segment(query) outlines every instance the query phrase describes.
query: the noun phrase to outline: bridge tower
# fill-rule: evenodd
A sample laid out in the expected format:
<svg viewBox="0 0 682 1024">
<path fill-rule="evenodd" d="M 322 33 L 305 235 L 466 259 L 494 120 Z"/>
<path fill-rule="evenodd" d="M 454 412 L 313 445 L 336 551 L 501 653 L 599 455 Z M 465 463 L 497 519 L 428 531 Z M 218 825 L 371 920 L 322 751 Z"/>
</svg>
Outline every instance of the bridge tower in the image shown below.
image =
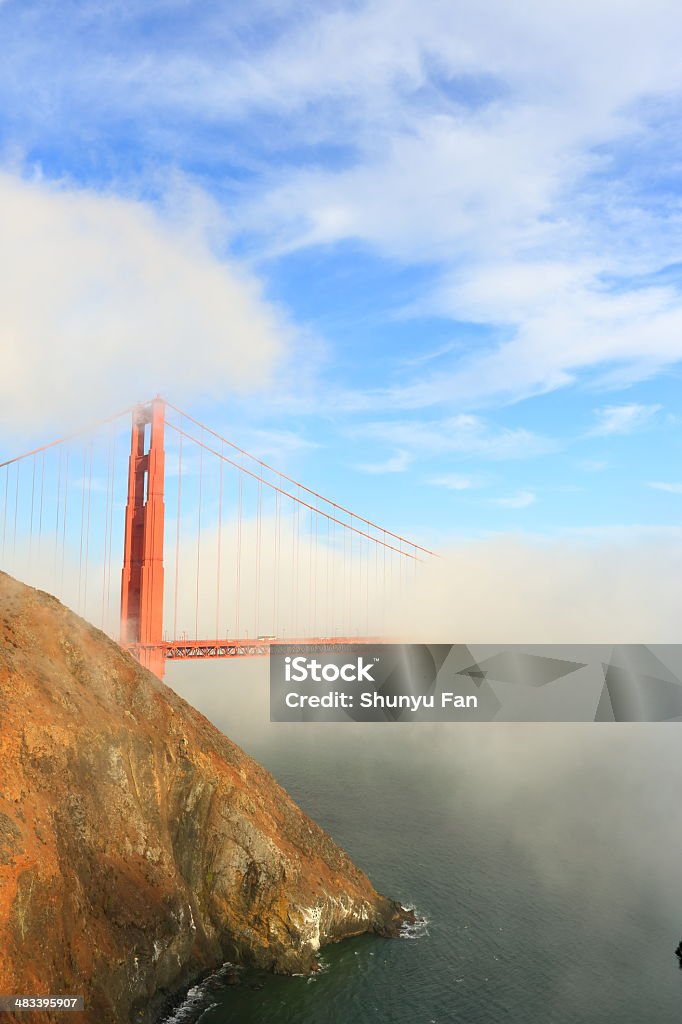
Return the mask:
<svg viewBox="0 0 682 1024">
<path fill-rule="evenodd" d="M 121 643 L 135 653 L 141 663 L 159 677 L 163 678 L 165 663 L 163 647 L 163 605 L 164 583 L 163 552 L 164 524 L 164 424 L 165 402 L 159 396 L 151 402 L 133 409 L 126 512 L 121 595 Z"/>
</svg>

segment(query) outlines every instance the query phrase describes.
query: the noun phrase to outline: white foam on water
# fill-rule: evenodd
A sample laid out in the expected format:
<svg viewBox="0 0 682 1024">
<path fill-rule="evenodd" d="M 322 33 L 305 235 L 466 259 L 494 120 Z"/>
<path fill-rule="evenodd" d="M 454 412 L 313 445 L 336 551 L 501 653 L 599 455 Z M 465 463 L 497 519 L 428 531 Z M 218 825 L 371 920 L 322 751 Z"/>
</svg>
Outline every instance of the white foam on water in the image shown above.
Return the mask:
<svg viewBox="0 0 682 1024">
<path fill-rule="evenodd" d="M 216 983 L 227 969 L 235 969 L 235 964 L 225 963 L 201 982 L 188 990 L 182 1003 L 173 1010 L 171 1014 L 162 1019 L 158 1024 L 198 1024 L 208 1012 L 218 1005 L 211 997 Z"/>
<path fill-rule="evenodd" d="M 415 906 L 407 906 L 404 909 L 413 911 L 415 915 L 415 922 L 404 922 L 401 927 L 399 937 L 403 939 L 408 939 L 413 940 L 420 939 L 429 935 L 428 928 L 429 921 L 427 917 L 421 914 Z"/>
</svg>

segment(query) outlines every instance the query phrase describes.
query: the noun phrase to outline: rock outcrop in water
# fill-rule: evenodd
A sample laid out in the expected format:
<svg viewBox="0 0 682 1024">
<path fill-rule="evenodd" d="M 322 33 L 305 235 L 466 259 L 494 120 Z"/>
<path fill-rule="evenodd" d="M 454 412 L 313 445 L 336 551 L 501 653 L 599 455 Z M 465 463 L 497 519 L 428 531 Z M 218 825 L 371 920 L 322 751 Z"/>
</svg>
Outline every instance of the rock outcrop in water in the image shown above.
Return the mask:
<svg viewBox="0 0 682 1024">
<path fill-rule="evenodd" d="M 72 614 L 54 598 L 0 574 L 0 993 L 83 994 L 88 1023 L 150 1020 L 164 993 L 176 991 L 203 971 L 230 959 L 286 973 L 311 971 L 320 946 L 365 931 L 395 936 L 405 915 L 399 906 L 377 894 L 369 881 L 332 839 L 300 810 L 270 774 L 98 630 Z M 32 1023 L 63 1018 L 33 1012 Z"/>
</svg>

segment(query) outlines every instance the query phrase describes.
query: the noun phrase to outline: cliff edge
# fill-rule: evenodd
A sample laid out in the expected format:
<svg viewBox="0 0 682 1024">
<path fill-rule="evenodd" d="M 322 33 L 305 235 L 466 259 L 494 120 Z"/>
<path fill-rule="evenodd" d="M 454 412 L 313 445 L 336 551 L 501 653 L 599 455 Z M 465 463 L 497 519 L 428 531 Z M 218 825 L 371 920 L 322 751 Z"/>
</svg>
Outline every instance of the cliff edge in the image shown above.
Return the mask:
<svg viewBox="0 0 682 1024">
<path fill-rule="evenodd" d="M 178 990 L 202 972 L 229 960 L 287 973 L 312 971 L 320 946 L 362 932 L 396 935 L 405 912 L 382 896 L 330 837 L 300 810 L 269 773 L 109 639 L 51 597 L 0 574 L 0 994 L 72 994 L 85 996 L 85 1022 L 118 1024 L 150 1020 L 164 994 Z M 41 1022 L 63 1019 L 63 1014 L 18 1014 L 16 1020 Z"/>
</svg>

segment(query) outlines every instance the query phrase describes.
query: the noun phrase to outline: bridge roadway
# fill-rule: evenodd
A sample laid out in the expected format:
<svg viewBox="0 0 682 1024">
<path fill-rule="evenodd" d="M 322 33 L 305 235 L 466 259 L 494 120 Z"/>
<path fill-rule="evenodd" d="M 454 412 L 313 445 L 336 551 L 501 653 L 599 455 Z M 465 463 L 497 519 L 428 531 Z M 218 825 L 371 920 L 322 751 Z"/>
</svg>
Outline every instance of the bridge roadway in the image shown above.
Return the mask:
<svg viewBox="0 0 682 1024">
<path fill-rule="evenodd" d="M 242 657 L 257 657 L 268 656 L 272 645 L 314 645 L 334 647 L 359 644 L 383 644 L 393 642 L 384 637 L 346 636 L 336 637 L 287 637 L 261 636 L 256 638 L 225 639 L 215 640 L 194 640 L 186 639 L 165 641 L 157 645 L 152 644 L 126 643 L 121 645 L 140 661 L 142 652 L 154 652 L 161 650 L 165 660 L 188 660 L 194 658 L 208 659 Z"/>
</svg>

